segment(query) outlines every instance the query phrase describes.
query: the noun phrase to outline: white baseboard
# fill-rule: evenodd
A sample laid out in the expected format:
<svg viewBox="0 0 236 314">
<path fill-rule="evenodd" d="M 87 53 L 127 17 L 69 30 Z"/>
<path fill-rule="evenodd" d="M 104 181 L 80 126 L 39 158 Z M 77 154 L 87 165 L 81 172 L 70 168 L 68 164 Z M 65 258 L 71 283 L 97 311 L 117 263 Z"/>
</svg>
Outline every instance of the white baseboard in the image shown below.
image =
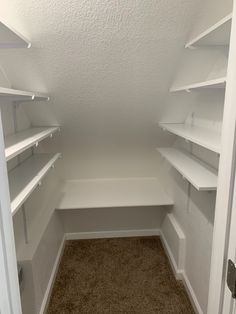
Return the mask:
<svg viewBox="0 0 236 314">
<path fill-rule="evenodd" d="M 163 245 L 165 252 L 169 260 L 171 267 L 176 279 L 178 280 L 182 280 L 183 276 L 183 272 L 185 272 L 181 269 L 178 269 L 177 265 L 174 258 L 169 246 L 165 238 L 163 233 L 160 230 L 160 235 L 161 241 Z"/>
<path fill-rule="evenodd" d="M 204 313 L 198 301 L 193 289 L 187 276 L 185 272 L 183 272 L 182 275 L 182 280 L 189 297 L 189 298 L 194 309 L 197 314 L 202 314 Z"/>
<path fill-rule="evenodd" d="M 64 235 L 60 246 L 58 252 L 54 265 L 52 271 L 47 287 L 47 288 L 44 295 L 40 310 L 39 314 L 45 314 L 47 309 L 51 294 L 53 286 L 58 270 L 59 266 L 63 253 L 66 239 L 65 235 Z"/>
<path fill-rule="evenodd" d="M 88 232 L 68 233 L 65 234 L 66 238 L 66 240 L 90 239 L 108 238 L 127 237 L 151 236 L 155 236 L 160 235 L 160 231 L 157 229 L 144 229 L 140 230 L 128 230 L 108 231 Z"/>
<path fill-rule="evenodd" d="M 194 309 L 197 314 L 204 314 L 199 304 L 193 289 L 187 276 L 183 270 L 178 269 L 171 251 L 167 242 L 162 232 L 158 229 L 143 229 L 141 230 L 126 230 L 112 231 L 90 232 L 66 233 L 64 236 L 57 255 L 49 282 L 45 293 L 39 314 L 45 314 L 49 302 L 52 289 L 56 276 L 64 248 L 65 242 L 67 240 L 91 239 L 108 238 L 127 237 L 150 236 L 160 236 L 164 249 L 167 255 L 174 274 L 177 280 L 182 280 L 191 302 Z"/>
</svg>

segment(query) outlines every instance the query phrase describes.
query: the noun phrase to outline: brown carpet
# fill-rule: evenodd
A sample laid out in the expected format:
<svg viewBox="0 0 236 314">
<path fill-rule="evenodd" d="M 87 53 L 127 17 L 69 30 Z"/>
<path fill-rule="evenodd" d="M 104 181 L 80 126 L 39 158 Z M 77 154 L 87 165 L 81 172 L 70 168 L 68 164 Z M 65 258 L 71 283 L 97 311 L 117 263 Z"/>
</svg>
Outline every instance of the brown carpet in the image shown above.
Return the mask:
<svg viewBox="0 0 236 314">
<path fill-rule="evenodd" d="M 103 239 L 71 241 L 67 242 L 53 290 L 47 314 L 154 314 L 158 313 L 189 314 L 194 313 L 184 288 L 181 282 L 176 281 L 170 267 L 159 237 L 142 237 L 138 238 Z"/>
</svg>

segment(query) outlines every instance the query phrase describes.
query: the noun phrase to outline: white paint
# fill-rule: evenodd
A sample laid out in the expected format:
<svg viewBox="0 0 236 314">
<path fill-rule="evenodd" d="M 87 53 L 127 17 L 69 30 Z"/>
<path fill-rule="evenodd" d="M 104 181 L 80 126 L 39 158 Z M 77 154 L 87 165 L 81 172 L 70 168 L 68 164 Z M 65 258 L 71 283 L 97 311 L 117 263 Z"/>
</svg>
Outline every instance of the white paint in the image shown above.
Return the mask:
<svg viewBox="0 0 236 314">
<path fill-rule="evenodd" d="M 221 77 L 223 78 L 212 79 L 214 80 L 209 80 L 188 85 L 179 87 L 175 87 L 171 88 L 170 92 L 185 91 L 189 91 L 194 89 L 205 88 L 221 88 L 221 89 L 225 88 L 226 84 L 226 77 Z"/>
<path fill-rule="evenodd" d="M 231 26 L 232 18 L 232 13 L 231 13 L 226 16 L 213 25 L 208 28 L 187 43 L 185 47 L 187 48 L 191 48 L 194 46 L 200 46 L 207 45 L 211 46 L 220 45 L 228 45 L 230 41 Z"/>
<path fill-rule="evenodd" d="M 63 223 L 65 233 L 92 232 L 111 232 L 131 230 L 148 230 L 159 229 L 166 213 L 166 209 L 161 207 L 122 207 L 120 208 L 110 208 L 90 209 L 72 210 L 58 211 Z"/>
<path fill-rule="evenodd" d="M 185 178 L 199 191 L 209 191 L 216 190 L 217 186 L 217 173 L 215 169 L 202 162 L 202 161 L 194 156 L 187 153 L 182 150 L 180 150 L 173 148 L 158 148 L 157 151 Z"/>
<path fill-rule="evenodd" d="M 1 4 L 0 14 L 11 24 L 32 39 L 34 49 L 17 52 L 17 63 L 12 61 L 15 56 L 15 51 L 1 51 L 0 59 L 14 87 L 21 89 L 49 91 L 52 98 L 50 103 L 33 104 L 27 105 L 27 113 L 33 125 L 63 125 L 61 140 L 47 142 L 42 149 L 46 151 L 62 151 L 64 158 L 61 170 L 62 178 L 67 180 L 134 178 L 158 176 L 160 182 L 165 183 L 175 202 L 173 212 L 187 239 L 185 266 L 184 270 L 196 302 L 206 312 L 211 244 L 213 225 L 215 194 L 200 193 L 190 187 L 176 172 L 169 169 L 165 163 L 155 153 L 155 146 L 165 146 L 174 145 L 174 138 L 156 127 L 158 122 L 165 121 L 178 123 L 189 122 L 193 113 L 196 125 L 207 128 L 209 133 L 221 130 L 224 90 L 204 91 L 178 95 L 167 95 L 183 47 L 186 41 L 188 29 L 193 20 L 197 6 L 204 1 L 186 1 L 188 0 L 146 2 L 141 0 L 124 2 L 118 2 L 102 0 L 74 1 L 34 0 L 13 0 L 5 4 Z M 101 208 L 98 209 L 60 211 L 66 232 L 113 232 L 121 230 L 138 230 L 158 228 L 164 218 L 165 208 Z M 226 77 L 228 51 L 223 49 L 212 49 L 207 48 L 186 52 L 182 69 L 175 81 L 175 86 L 188 86 L 197 82 L 204 82 Z M 52 203 L 45 205 L 52 191 L 53 181 L 48 176 L 48 192 L 45 187 L 30 196 L 26 204 L 27 218 L 29 224 L 30 254 L 34 251 L 45 229 L 49 215 L 54 209 Z M 209 0 L 203 10 L 209 20 L 199 19 L 202 24 L 197 35 L 218 21 L 220 15 L 226 16 L 230 1 L 213 1 Z M 209 160 L 209 164 L 217 164 L 216 157 L 193 144 L 193 153 Z M 21 223 L 21 211 L 14 218 L 17 231 L 20 235 L 18 250 L 24 251 L 24 245 L 20 227 Z M 213 3 L 215 10 L 204 10 L 211 8 Z M 6 126 L 6 131 L 10 131 L 11 126 Z M 34 200 L 40 200 L 36 207 Z M 26 125 L 20 122 L 20 127 Z"/>
<path fill-rule="evenodd" d="M 224 110 L 224 119 L 222 129 L 222 151 L 219 169 L 218 190 L 216 203 L 213 241 L 212 256 L 209 297 L 208 309 L 207 314 L 219 314 L 224 313 L 222 307 L 223 298 L 225 283 L 228 239 L 231 213 L 234 189 L 235 169 L 235 150 L 236 146 L 235 141 L 235 128 L 236 110 L 235 106 L 236 94 L 235 90 L 236 72 L 236 61 L 235 57 L 236 53 L 236 23 L 235 19 L 236 15 L 236 6 L 234 1 L 231 43 L 230 48 L 228 74 L 228 81 L 226 89 L 226 94 Z M 229 306 L 229 295 L 226 291 L 227 301 Z M 235 252 L 230 251 L 232 257 L 234 257 Z M 226 305 L 226 309 L 228 312 L 228 308 Z"/>
<path fill-rule="evenodd" d="M 202 310 L 201 304 L 200 306 L 198 299 L 192 286 L 191 283 L 188 278 L 185 272 L 182 275 L 182 277 L 183 283 L 187 292 L 191 302 L 194 309 L 197 314 L 202 314 L 206 313 Z"/>
<path fill-rule="evenodd" d="M 1 37 L 0 44 L 0 48 L 30 48 L 31 44 L 26 38 L 13 29 L 8 25 L 4 24 L 5 23 L 0 22 L 0 39 Z"/>
<path fill-rule="evenodd" d="M 58 126 L 53 128 L 30 128 L 23 131 L 19 132 L 16 134 L 12 134 L 5 137 L 5 154 L 7 161 L 14 157 L 18 155 L 29 148 L 34 146 L 41 141 L 55 133 L 55 132 L 59 130 Z"/>
<path fill-rule="evenodd" d="M 183 273 L 184 267 L 185 258 L 186 246 L 186 238 L 181 228 L 173 215 L 174 214 L 167 214 L 162 224 L 161 231 L 162 237 L 172 264 L 176 273 L 179 274 Z"/>
<path fill-rule="evenodd" d="M 196 90 L 201 91 L 206 88 L 223 89 L 225 88 L 226 78 L 227 74 L 228 54 L 228 47 L 222 46 L 217 46 L 215 47 L 202 47 L 193 50 L 185 49 L 182 56 L 179 61 L 178 71 L 174 78 L 170 91 L 175 92 L 185 90 Z"/>
<path fill-rule="evenodd" d="M 5 271 L 0 284 L 0 290 L 6 289 L 1 296 L 1 311 L 7 314 L 13 313 L 20 314 L 22 313 L 21 309 L 19 288 L 18 281 L 18 277 L 16 259 L 14 238 L 13 231 L 13 226 L 11 217 L 10 204 L 10 197 L 8 187 L 7 169 L 6 164 L 4 146 L 3 132 L 2 125 L 2 113 L 0 109 L 0 175 L 1 179 L 0 196 L 0 245 L 1 263 L 2 271 Z"/>
<path fill-rule="evenodd" d="M 223 21 L 225 17 L 232 15 L 233 0 L 207 0 L 202 3 L 202 7 L 193 25 L 192 30 L 190 36 L 190 42 L 200 35 L 198 34 L 203 34 L 207 31 L 208 33 L 208 29 L 212 31 L 214 30 L 216 24 L 217 25 L 222 19 Z"/>
<path fill-rule="evenodd" d="M 53 282 L 52 278 L 56 271 L 57 265 L 59 261 L 59 254 L 62 249 L 62 243 L 64 235 L 62 227 L 57 215 L 55 213 L 51 218 L 41 239 L 32 256 L 28 255 L 23 251 L 18 253 L 18 259 L 22 264 L 26 279 L 21 293 L 23 313 L 28 314 L 39 313 L 43 305 L 46 305 L 45 300 L 46 297 L 49 292 L 49 285 Z"/>
<path fill-rule="evenodd" d="M 9 183 L 11 203 L 11 211 L 13 216 L 20 207 L 30 195 L 34 190 L 37 186 L 41 184 L 43 179 L 49 170 L 53 167 L 55 163 L 61 155 L 59 154 L 52 155 L 48 154 L 36 154 L 25 161 L 15 168 L 9 172 Z"/>
<path fill-rule="evenodd" d="M 160 125 L 163 129 L 168 131 L 189 141 L 199 145 L 203 147 L 213 151 L 213 152 L 220 153 L 221 140 L 221 136 L 219 132 L 216 132 L 216 131 L 209 128 L 204 128 L 200 126 L 192 124 L 186 123 L 182 124 L 168 123 L 161 123 Z"/>
<path fill-rule="evenodd" d="M 179 0 L 174 2 L 161 0 L 148 2 L 132 0 L 127 2 L 118 2 L 104 0 L 94 1 L 62 1 L 59 6 L 54 0 L 32 0 L 26 3 L 21 0 L 14 0 L 1 8 L 1 13 L 7 22 L 17 28 L 32 41 L 32 49 L 17 51 L 17 64 L 12 61 L 15 55 L 14 51 L 1 51 L 0 59 L 6 69 L 13 86 L 23 89 L 41 90 L 49 93 L 51 97 L 50 103 L 28 106 L 27 110 L 34 125 L 62 125 L 62 149 L 56 149 L 64 155 L 63 176 L 67 179 L 76 179 L 130 177 L 150 177 L 156 170 L 155 152 L 153 148 L 159 136 L 160 145 L 164 145 L 160 130 L 156 130 L 156 120 L 161 118 L 165 101 L 180 51 L 184 44 L 197 7 L 202 1 Z"/>
<path fill-rule="evenodd" d="M 61 190 L 63 196 L 58 204 L 57 209 L 65 210 L 70 209 L 97 208 L 113 207 L 146 206 L 155 206 L 174 205 L 171 199 L 162 187 L 157 178 L 126 178 L 124 179 L 118 179 L 88 180 L 66 181 Z"/>
<path fill-rule="evenodd" d="M 65 245 L 65 241 L 66 237 L 64 236 L 61 242 L 54 264 L 53 268 L 51 272 L 50 278 L 47 285 L 47 288 L 44 295 L 40 309 L 39 314 L 45 314 L 49 303 L 53 287 L 56 277 L 59 267 L 60 262 L 63 255 L 63 253 Z"/>
<path fill-rule="evenodd" d="M 67 233 L 65 234 L 66 240 L 72 240 L 91 239 L 114 238 L 131 237 L 153 236 L 159 236 L 161 232 L 157 229 L 148 229 L 144 230 L 140 229 L 141 230 L 125 230 L 109 231 L 89 232 L 85 232 Z"/>
</svg>

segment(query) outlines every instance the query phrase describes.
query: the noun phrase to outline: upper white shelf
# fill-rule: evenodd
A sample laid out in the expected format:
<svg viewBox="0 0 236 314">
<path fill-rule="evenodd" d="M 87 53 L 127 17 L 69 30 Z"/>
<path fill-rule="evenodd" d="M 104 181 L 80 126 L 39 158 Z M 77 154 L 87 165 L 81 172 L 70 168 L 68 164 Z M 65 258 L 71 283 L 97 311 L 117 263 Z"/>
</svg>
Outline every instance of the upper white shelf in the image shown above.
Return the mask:
<svg viewBox="0 0 236 314">
<path fill-rule="evenodd" d="M 186 152 L 173 148 L 158 148 L 157 151 L 185 178 L 199 191 L 212 191 L 217 189 L 217 171 L 192 155 L 191 155 Z"/>
<path fill-rule="evenodd" d="M 211 80 L 204 81 L 182 86 L 176 87 L 172 87 L 170 90 L 170 92 L 187 91 L 194 90 L 192 89 L 207 88 L 213 88 L 224 89 L 226 85 L 226 77 L 221 77 L 223 78 L 219 78 Z"/>
<path fill-rule="evenodd" d="M 20 102 L 35 101 L 45 101 L 49 100 L 49 98 L 48 96 L 44 94 L 31 92 L 27 91 L 17 90 L 16 89 L 0 87 L 0 97 L 6 99 L 10 101 Z"/>
<path fill-rule="evenodd" d="M 217 153 L 220 153 L 221 143 L 221 134 L 218 132 L 205 128 L 194 125 L 177 123 L 160 123 L 160 125 L 163 129 L 168 131 L 189 141 L 199 145 L 207 149 Z"/>
<path fill-rule="evenodd" d="M 45 128 L 32 128 L 10 135 L 5 138 L 5 153 L 6 159 L 7 161 L 18 155 L 27 149 L 36 145 L 41 141 L 46 138 L 50 136 L 54 133 L 59 130 L 59 127 L 51 127 L 47 128 L 43 127 Z"/>
<path fill-rule="evenodd" d="M 232 13 L 231 13 L 207 29 L 197 36 L 193 38 L 186 44 L 186 48 L 197 46 L 221 45 L 229 45 L 230 39 L 231 27 L 232 17 Z"/>
<path fill-rule="evenodd" d="M 30 41 L 20 34 L 15 30 L 2 22 L 0 22 L 0 48 L 29 48 L 32 46 L 31 45 Z"/>
<path fill-rule="evenodd" d="M 14 215 L 20 207 L 40 183 L 43 178 L 61 155 L 59 153 L 54 155 L 46 154 L 38 154 L 34 155 L 15 168 L 9 172 L 9 182 L 11 203 L 11 207 L 12 215 Z"/>
<path fill-rule="evenodd" d="M 163 188 L 159 180 L 155 178 L 132 178 L 130 179 L 110 179 L 66 181 L 62 189 L 62 194 L 63 196 L 57 208 L 61 210 L 72 209 L 97 208 L 122 207 L 145 206 L 156 206 L 173 205 L 173 201 L 167 194 Z"/>
</svg>

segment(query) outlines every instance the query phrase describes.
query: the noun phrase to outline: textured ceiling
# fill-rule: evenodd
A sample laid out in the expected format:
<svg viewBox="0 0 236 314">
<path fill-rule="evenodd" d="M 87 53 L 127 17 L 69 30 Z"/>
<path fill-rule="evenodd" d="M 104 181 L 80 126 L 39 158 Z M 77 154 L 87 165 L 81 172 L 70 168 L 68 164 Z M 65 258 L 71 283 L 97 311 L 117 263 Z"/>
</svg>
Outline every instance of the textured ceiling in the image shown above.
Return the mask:
<svg viewBox="0 0 236 314">
<path fill-rule="evenodd" d="M 95 146 L 100 146 L 106 155 L 112 144 L 124 151 L 124 147 L 151 147 L 154 143 L 165 140 L 158 132 L 156 124 L 163 114 L 167 96 L 183 46 L 191 30 L 201 0 L 152 0 L 148 1 L 138 0 L 11 0 L 1 0 L 0 10 L 2 19 L 19 30 L 32 40 L 33 48 L 28 50 L 10 50 L 0 52 L 1 63 L 14 87 L 48 92 L 51 96 L 50 103 L 32 105 L 29 113 L 34 124 L 44 125 L 49 123 L 62 125 L 62 149 L 65 153 L 89 150 Z"/>
</svg>

